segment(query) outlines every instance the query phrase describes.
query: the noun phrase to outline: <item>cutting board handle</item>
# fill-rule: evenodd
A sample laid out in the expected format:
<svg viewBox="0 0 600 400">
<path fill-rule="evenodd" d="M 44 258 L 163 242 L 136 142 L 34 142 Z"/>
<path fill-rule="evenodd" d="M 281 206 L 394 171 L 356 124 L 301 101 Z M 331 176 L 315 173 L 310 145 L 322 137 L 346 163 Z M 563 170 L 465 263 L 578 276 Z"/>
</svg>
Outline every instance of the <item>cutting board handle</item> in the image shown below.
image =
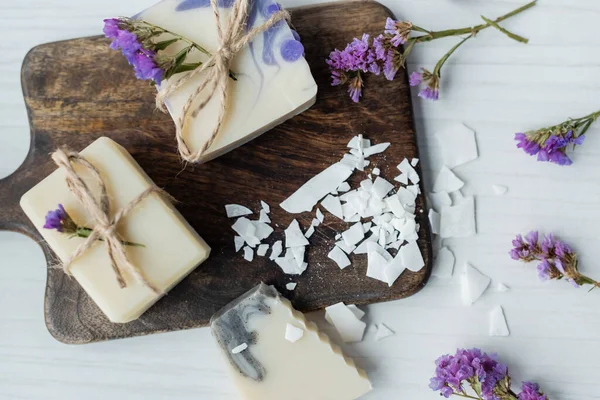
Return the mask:
<svg viewBox="0 0 600 400">
<path fill-rule="evenodd" d="M 19 166 L 17 170 L 7 177 L 0 180 L 0 231 L 4 230 L 18 232 L 38 240 L 42 239 L 33 225 L 24 213 L 19 204 L 21 196 L 33 186 L 36 178 L 31 176 L 31 172 L 34 171 L 34 156 L 31 148 L 23 163 Z"/>
</svg>

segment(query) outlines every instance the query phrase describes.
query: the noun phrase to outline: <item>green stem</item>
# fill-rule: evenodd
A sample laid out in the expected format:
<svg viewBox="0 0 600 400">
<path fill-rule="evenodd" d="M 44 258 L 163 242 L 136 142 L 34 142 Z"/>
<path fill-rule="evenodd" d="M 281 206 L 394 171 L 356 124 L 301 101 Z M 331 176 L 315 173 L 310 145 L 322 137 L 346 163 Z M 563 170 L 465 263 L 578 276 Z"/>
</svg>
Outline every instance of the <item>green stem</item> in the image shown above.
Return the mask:
<svg viewBox="0 0 600 400">
<path fill-rule="evenodd" d="M 492 21 L 487 18 L 483 16 L 480 17 L 486 22 L 486 23 L 495 28 L 501 32 L 505 34 L 510 38 L 519 42 L 524 43 L 528 43 L 528 39 L 521 36 L 515 34 L 498 25 L 496 22 Z"/>
<path fill-rule="evenodd" d="M 469 35 L 462 40 L 454 46 L 439 60 L 434 69 L 433 74 L 439 76 L 440 76 L 441 69 L 450 56 L 465 42 L 469 39 L 473 37 L 473 35 Z"/>
<path fill-rule="evenodd" d="M 143 20 L 140 21 L 136 21 L 136 23 L 140 23 L 148 26 L 159 33 L 166 33 L 173 36 L 178 40 L 184 41 L 190 46 L 209 57 L 213 56 L 210 52 L 200 45 L 193 41 L 183 36 Z M 234 73 L 230 69 L 229 76 L 232 80 L 236 81 L 237 79 Z"/>
<path fill-rule="evenodd" d="M 93 231 L 93 230 L 89 228 L 85 227 L 78 227 L 77 230 L 73 236 L 84 238 L 88 238 Z M 137 243 L 122 240 L 121 243 L 126 246 L 139 247 L 145 247 L 145 245 Z M 102 240 L 104 239 L 100 238 L 97 240 L 104 241 Z"/>
<path fill-rule="evenodd" d="M 474 35 L 482 30 L 492 26 L 488 21 L 484 24 L 482 24 L 471 27 L 438 31 L 430 31 L 425 35 L 415 38 L 419 42 L 428 42 L 437 39 L 446 37 L 470 34 Z M 535 0 L 510 12 L 497 18 L 489 22 L 496 24 L 522 12 L 534 6 L 538 2 Z"/>
</svg>

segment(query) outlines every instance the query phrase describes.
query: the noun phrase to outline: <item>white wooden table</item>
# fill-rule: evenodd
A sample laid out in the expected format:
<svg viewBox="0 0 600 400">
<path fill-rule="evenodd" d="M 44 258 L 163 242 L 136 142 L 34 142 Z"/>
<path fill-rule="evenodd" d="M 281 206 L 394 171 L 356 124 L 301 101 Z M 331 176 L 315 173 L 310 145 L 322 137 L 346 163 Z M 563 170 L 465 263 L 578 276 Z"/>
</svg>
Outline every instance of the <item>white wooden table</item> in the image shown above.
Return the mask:
<svg viewBox="0 0 600 400">
<path fill-rule="evenodd" d="M 580 252 L 583 271 L 600 279 L 600 250 L 597 227 L 600 220 L 600 124 L 590 131 L 585 145 L 576 152 L 574 166 L 566 168 L 537 163 L 514 148 L 513 132 L 556 123 L 569 116 L 580 116 L 600 108 L 600 3 L 596 0 L 541 0 L 537 7 L 505 24 L 531 40 L 530 45 L 521 45 L 489 29 L 459 50 L 445 68 L 440 102 L 433 104 L 414 99 L 426 184 L 429 188 L 440 165 L 434 131 L 450 122 L 463 122 L 477 131 L 480 159 L 455 170 L 468 183 L 462 193 L 476 195 L 478 235 L 468 239 L 446 241 L 457 256 L 457 270 L 467 261 L 512 289 L 507 293 L 487 292 L 472 308 L 460 305 L 456 276 L 450 283 L 433 279 L 423 291 L 410 299 L 367 307 L 369 321 L 386 323 L 397 335 L 377 343 L 369 335 L 363 343 L 343 347 L 370 375 L 376 389 L 364 399 L 426 400 L 438 398 L 427 386 L 436 356 L 463 347 L 477 346 L 500 354 L 517 382 L 525 378 L 539 381 L 553 400 L 600 400 L 600 292 L 587 293 L 564 283 L 539 283 L 534 268 L 512 262 L 507 255 L 513 234 L 535 228 L 557 232 Z M 46 275 L 43 254 L 34 242 L 17 234 L 0 232 L 0 399 L 130 399 L 237 399 L 207 328 L 83 346 L 68 346 L 58 343 L 47 333 L 43 319 L 43 297 Z M 28 49 L 39 43 L 100 33 L 104 16 L 129 15 L 149 5 L 152 0 L 18 0 L 0 0 L 0 176 L 7 176 L 24 159 L 28 146 L 28 125 L 19 82 L 20 63 Z M 432 29 L 460 27 L 478 23 L 480 13 L 492 18 L 523 4 L 523 0 L 389 0 L 384 3 L 400 16 Z M 454 41 L 430 43 L 415 51 L 408 65 L 411 71 L 421 66 L 431 67 Z M 509 338 L 492 338 L 487 336 L 489 308 L 500 303 L 504 308 L 512 334 Z M 510 191 L 503 197 L 493 195 L 491 184 L 507 185 Z M 314 2 L 309 0 L 283 1 L 287 7 Z"/>
</svg>

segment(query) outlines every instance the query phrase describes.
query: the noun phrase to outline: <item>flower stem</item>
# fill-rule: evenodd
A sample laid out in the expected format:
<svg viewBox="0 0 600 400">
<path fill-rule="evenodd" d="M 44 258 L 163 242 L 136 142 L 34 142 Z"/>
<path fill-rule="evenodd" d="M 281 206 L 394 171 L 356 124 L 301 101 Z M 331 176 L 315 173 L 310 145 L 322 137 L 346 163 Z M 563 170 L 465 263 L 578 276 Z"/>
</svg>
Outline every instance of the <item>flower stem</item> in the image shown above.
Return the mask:
<svg viewBox="0 0 600 400">
<path fill-rule="evenodd" d="M 93 231 L 93 230 L 89 228 L 85 227 L 78 227 L 74 235 L 73 236 L 84 238 L 88 238 Z M 121 243 L 126 246 L 139 247 L 145 247 L 145 245 L 137 243 L 122 240 Z M 102 240 L 104 239 L 100 238 L 97 240 L 104 241 Z"/>
<path fill-rule="evenodd" d="M 439 60 L 434 69 L 433 74 L 439 76 L 440 76 L 441 69 L 450 56 L 458 49 L 461 45 L 469 39 L 473 37 L 473 34 L 470 35 L 466 37 L 454 46 Z"/>
<path fill-rule="evenodd" d="M 427 34 L 415 38 L 419 42 L 428 42 L 436 39 L 453 36 L 463 35 L 468 34 L 475 35 L 482 30 L 491 27 L 489 26 L 495 27 L 512 38 L 521 42 L 526 39 L 512 33 L 503 28 L 498 27 L 498 23 L 522 12 L 534 6 L 538 2 L 535 0 L 493 20 L 487 20 L 485 17 L 486 23 L 484 24 L 476 25 L 476 26 L 457 29 L 453 29 L 438 31 L 427 31 Z M 416 29 L 414 30 L 423 31 L 420 29 Z"/>
</svg>

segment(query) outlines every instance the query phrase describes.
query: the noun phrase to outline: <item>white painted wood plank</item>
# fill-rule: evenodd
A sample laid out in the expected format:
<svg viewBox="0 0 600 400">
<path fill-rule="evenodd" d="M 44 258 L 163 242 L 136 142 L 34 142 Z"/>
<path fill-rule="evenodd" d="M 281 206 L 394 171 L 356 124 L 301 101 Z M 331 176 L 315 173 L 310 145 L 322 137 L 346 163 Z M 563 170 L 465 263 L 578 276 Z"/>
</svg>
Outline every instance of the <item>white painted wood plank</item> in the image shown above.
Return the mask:
<svg viewBox="0 0 600 400">
<path fill-rule="evenodd" d="M 600 5 L 597 0 L 542 0 L 536 8 L 506 23 L 507 27 L 532 40 L 528 46 L 512 42 L 497 32 L 488 30 L 460 49 L 445 67 L 440 102 L 426 104 L 413 95 L 425 185 L 429 187 L 442 164 L 434 132 L 450 122 L 463 122 L 476 131 L 481 159 L 457 168 L 455 173 L 467 182 L 463 194 L 476 196 L 479 234 L 472 238 L 446 240 L 456 257 L 457 272 L 467 260 L 497 282 L 504 282 L 512 289 L 506 293 L 488 292 L 469 309 L 461 305 L 456 277 L 448 281 L 434 280 L 412 299 L 369 306 L 367 320 L 386 323 L 397 334 L 379 343 L 367 336 L 365 342 L 342 347 L 369 371 L 376 389 L 365 400 L 387 400 L 391 399 L 432 400 L 439 397 L 427 388 L 435 357 L 459 347 L 477 346 L 499 353 L 508 364 L 517 384 L 523 379 L 537 380 L 553 400 L 599 400 L 600 317 L 599 294 L 572 289 L 567 283 L 538 283 L 534 268 L 511 262 L 507 255 L 513 234 L 537 228 L 558 233 L 580 252 L 583 271 L 600 278 L 598 235 L 600 191 L 600 125 L 591 128 L 585 145 L 577 150 L 573 167 L 565 168 L 537 163 L 514 148 L 513 132 L 549 125 L 570 116 L 580 116 L 600 107 L 598 16 Z M 84 346 L 64 346 L 50 337 L 43 324 L 43 297 L 45 281 L 45 261 L 37 245 L 23 236 L 0 231 L 0 399 L 92 400 L 119 399 L 198 399 L 231 400 L 238 398 L 225 375 L 221 359 L 207 328 Z M 152 1 L 2 0 L 0 4 L 0 32 L 5 39 L 0 45 L 0 177 L 13 172 L 28 151 L 28 128 L 19 81 L 20 64 L 28 49 L 39 43 L 100 33 L 102 17 L 130 15 L 150 5 Z M 478 23 L 480 13 L 492 18 L 523 4 L 525 0 L 452 1 L 448 0 L 388 0 L 383 2 L 398 15 L 435 30 Z M 454 41 L 450 39 L 425 45 L 415 51 L 409 62 L 409 71 L 432 66 Z M 487 337 L 487 315 L 491 306 L 502 303 L 511 329 L 510 338 Z M 490 186 L 495 183 L 510 187 L 505 197 L 494 196 Z M 335 340 L 336 334 L 317 312 L 311 315 Z M 315 3 L 319 0 L 286 0 L 284 6 Z"/>
</svg>

